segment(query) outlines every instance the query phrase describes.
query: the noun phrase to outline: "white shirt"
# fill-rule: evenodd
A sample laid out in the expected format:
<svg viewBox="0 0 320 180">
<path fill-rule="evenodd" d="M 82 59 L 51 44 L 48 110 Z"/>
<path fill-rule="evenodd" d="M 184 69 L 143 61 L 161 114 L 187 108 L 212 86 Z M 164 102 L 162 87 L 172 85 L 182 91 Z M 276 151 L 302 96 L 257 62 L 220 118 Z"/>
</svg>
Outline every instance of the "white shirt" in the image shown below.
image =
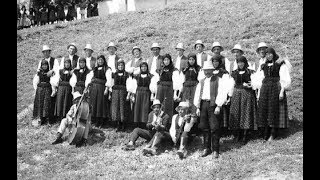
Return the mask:
<svg viewBox="0 0 320 180">
<path fill-rule="evenodd" d="M 182 56 L 178 56 L 175 63 L 175 68 L 177 68 L 180 72 L 180 68 L 181 60 Z"/>
<path fill-rule="evenodd" d="M 198 65 L 202 67 L 202 57 L 201 57 L 203 53 L 202 51 L 201 53 L 197 53 L 196 56 L 196 60 Z"/>
<path fill-rule="evenodd" d="M 226 70 L 230 73 L 228 74 L 231 75 L 232 71 L 237 69 L 237 67 L 238 69 L 237 64 L 235 60 L 233 61 L 231 61 L 226 58 L 225 59 L 225 66 Z M 233 67 L 231 70 L 231 65 L 233 62 Z"/>
<path fill-rule="evenodd" d="M 210 100 L 210 80 L 212 76 L 208 78 L 207 77 L 205 78 L 203 87 L 203 91 L 201 99 L 206 100 Z"/>
<path fill-rule="evenodd" d="M 160 55 L 156 56 L 153 56 L 152 64 L 150 69 L 150 73 L 153 74 L 157 73 L 156 72 L 157 66 L 157 60 L 159 56 Z"/>
<path fill-rule="evenodd" d="M 116 72 L 115 61 L 115 59 L 116 55 L 109 55 L 108 58 L 107 64 L 111 69 L 113 73 Z"/>
<path fill-rule="evenodd" d="M 173 115 L 171 122 L 171 126 L 169 132 L 171 137 L 174 143 L 175 142 L 176 144 L 176 121 L 175 123 L 176 118 L 178 115 L 179 114 L 174 114 L 176 115 Z M 189 132 L 190 131 L 192 127 L 195 122 L 195 121 L 192 120 L 192 117 L 189 123 L 187 122 L 185 123 L 184 130 L 185 132 Z M 178 120 L 178 125 L 181 126 L 183 121 L 183 117 L 179 117 Z"/>
<path fill-rule="evenodd" d="M 62 57 L 60 64 L 60 67 L 58 68 L 63 69 L 64 67 L 64 59 L 66 58 Z M 80 56 L 77 61 L 77 64 L 76 69 L 79 69 L 79 62 Z M 69 53 L 69 59 L 72 60 L 74 55 L 70 55 Z M 71 61 L 71 65 L 72 67 L 72 63 Z"/>
<path fill-rule="evenodd" d="M 93 57 L 86 57 L 86 66 L 87 66 L 90 71 L 91 69 L 91 58 Z"/>
</svg>

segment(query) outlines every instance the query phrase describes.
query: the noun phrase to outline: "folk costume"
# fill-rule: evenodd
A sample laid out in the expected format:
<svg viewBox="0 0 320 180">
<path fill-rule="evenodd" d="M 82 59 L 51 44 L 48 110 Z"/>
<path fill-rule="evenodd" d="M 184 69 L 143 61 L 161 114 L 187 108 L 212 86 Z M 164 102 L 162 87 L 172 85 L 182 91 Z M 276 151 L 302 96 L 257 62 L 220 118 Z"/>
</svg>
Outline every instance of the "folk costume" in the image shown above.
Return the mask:
<svg viewBox="0 0 320 180">
<path fill-rule="evenodd" d="M 205 61 L 209 60 L 210 56 L 209 58 L 208 54 L 203 51 L 201 52 L 197 52 L 196 55 L 196 61 L 198 65 L 202 68 L 204 63 L 204 61 Z M 204 47 L 205 47 L 202 41 L 201 40 L 197 40 L 194 46 L 194 49 L 196 49 L 196 45 L 199 44 L 201 44 L 203 48 Z"/>
<path fill-rule="evenodd" d="M 149 88 L 151 82 L 151 78 L 154 76 L 149 72 L 148 68 L 148 64 L 146 62 L 142 62 L 140 65 L 140 74 L 133 76 L 133 78 L 130 85 L 131 89 L 130 90 L 135 100 L 134 103 L 134 119 L 133 117 L 134 123 L 138 124 L 139 127 L 144 127 L 146 124 L 148 120 L 148 115 L 150 111 L 150 106 L 151 102 L 150 98 L 151 96 L 151 92 Z M 146 66 L 147 70 L 142 72 L 141 67 L 142 66 Z"/>
<path fill-rule="evenodd" d="M 45 5 L 43 6 L 39 9 L 39 10 L 41 14 L 40 19 L 40 23 L 41 25 L 45 25 L 48 21 L 48 9 L 46 5 Z"/>
<path fill-rule="evenodd" d="M 150 73 L 154 75 L 159 72 L 159 71 L 163 66 L 163 61 L 164 57 L 160 55 L 156 56 L 154 56 L 148 60 L 147 59 L 149 70 L 150 68 Z M 161 49 L 161 48 L 158 43 L 153 43 L 151 49 L 152 50 L 153 48 L 157 48 Z"/>
<path fill-rule="evenodd" d="M 127 123 L 128 123 L 130 112 L 130 106 L 129 101 L 126 100 L 127 94 L 127 86 L 129 86 L 129 73 L 125 71 L 125 64 L 123 60 L 119 60 L 117 64 L 117 69 L 115 73 L 112 73 L 112 78 L 109 84 L 108 83 L 109 91 L 112 93 L 111 98 L 111 120 L 117 122 L 118 126 L 118 131 L 120 130 L 124 130 Z M 123 68 L 122 70 L 118 69 L 119 64 L 123 63 Z"/>
<path fill-rule="evenodd" d="M 70 64 L 70 67 L 68 67 L 64 66 L 64 68 L 59 70 L 59 73 L 54 76 L 54 80 L 53 81 L 56 87 L 57 86 L 58 87 L 57 90 L 56 100 L 54 112 L 54 115 L 58 117 L 59 120 L 66 116 L 68 110 L 72 105 L 72 88 L 69 81 L 70 81 L 72 75 L 71 72 L 72 68 L 71 67 L 71 62 L 68 58 L 66 61 L 65 59 L 65 64 L 68 63 Z"/>
<path fill-rule="evenodd" d="M 238 65 L 238 69 L 232 72 L 231 77 L 231 90 L 229 96 L 232 97 L 230 106 L 229 125 L 229 129 L 238 131 L 238 135 L 237 140 L 239 141 L 241 140 L 246 143 L 247 141 L 247 130 L 257 130 L 257 103 L 256 98 L 255 91 L 250 84 L 251 84 L 251 76 L 253 75 L 254 71 L 250 69 L 246 58 L 243 56 L 237 59 L 237 63 L 242 61 L 245 65 L 241 70 Z M 243 134 L 243 139 L 241 138 Z"/>
<path fill-rule="evenodd" d="M 261 71 L 257 72 L 255 81 L 257 82 L 252 85 L 256 85 L 260 90 L 259 100 L 258 107 L 258 118 L 259 116 L 258 126 L 265 128 L 265 139 L 267 139 L 269 135 L 271 127 L 271 135 L 269 140 L 273 140 L 276 136 L 276 132 L 278 128 L 288 128 L 288 113 L 286 91 L 290 86 L 291 82 L 290 71 L 287 65 L 283 63 L 279 64 L 275 62 L 279 57 L 276 53 L 274 49 L 269 47 L 267 50 L 267 62 L 261 65 Z M 273 58 L 268 60 L 268 54 L 272 54 Z"/>
<path fill-rule="evenodd" d="M 86 88 L 90 83 L 91 86 L 89 90 L 90 104 L 92 107 L 92 115 L 91 113 L 92 121 L 94 124 L 95 122 L 97 126 L 102 126 L 104 123 L 104 119 L 106 119 L 109 115 L 109 109 L 110 109 L 109 105 L 107 101 L 108 90 L 108 86 L 111 80 L 111 76 L 112 74 L 111 70 L 107 65 L 107 63 L 104 56 L 102 55 L 101 55 L 97 57 L 97 62 L 99 58 L 103 58 L 103 64 L 97 64 L 97 66 L 91 71 L 90 72 L 86 78 L 85 84 Z"/>
<path fill-rule="evenodd" d="M 52 91 L 50 81 L 50 77 L 47 76 L 47 72 L 49 71 L 49 65 L 48 61 L 44 60 L 42 60 L 40 64 L 40 69 L 34 77 L 33 80 L 33 86 L 35 91 L 36 91 L 34 100 L 33 117 L 34 119 L 39 117 L 40 119 L 40 123 L 43 124 L 50 117 L 51 103 L 51 95 Z M 46 63 L 47 67 L 48 68 L 44 69 L 43 70 L 42 66 Z"/>
<path fill-rule="evenodd" d="M 120 57 L 116 54 L 112 54 L 114 55 L 109 54 L 108 57 L 107 63 L 108 67 L 110 67 L 113 73 L 117 71 L 117 63 L 120 59 Z M 112 42 L 111 41 L 108 45 L 107 49 L 108 51 L 108 48 L 113 47 L 117 49 L 114 43 Z"/>
<path fill-rule="evenodd" d="M 201 80 L 200 81 L 197 86 L 194 99 L 194 104 L 197 108 L 197 112 L 200 112 L 200 120 L 199 127 L 203 132 L 204 151 L 202 157 L 206 156 L 213 151 L 214 158 L 218 158 L 219 154 L 220 127 L 221 115 L 220 110 L 222 105 L 225 103 L 227 96 L 226 82 L 228 82 L 227 75 L 225 74 L 221 77 L 218 75 L 211 74 L 213 75 L 211 77 L 207 77 Z M 210 69 L 215 69 L 211 61 L 205 61 L 204 64 L 203 70 Z"/>
<path fill-rule="evenodd" d="M 167 58 L 170 60 L 169 65 L 164 65 L 164 67 L 157 71 L 160 73 L 157 73 L 153 76 L 151 80 L 150 87 L 149 87 L 152 93 L 155 94 L 156 99 L 159 99 L 162 104 L 163 102 L 163 109 L 165 113 L 169 115 L 170 119 L 172 117 L 174 104 L 173 105 L 174 94 L 180 89 L 181 85 L 181 83 L 179 79 L 179 72 L 178 70 L 174 68 L 171 57 L 169 54 L 165 54 L 163 59 Z"/>
<path fill-rule="evenodd" d="M 59 1 L 56 7 L 57 13 L 57 20 L 60 21 L 64 21 L 66 17 L 65 18 L 64 6 L 61 1 Z"/>
<path fill-rule="evenodd" d="M 181 159 L 185 157 L 186 157 L 187 153 L 186 146 L 189 139 L 190 141 L 190 132 L 197 120 L 197 118 L 195 114 L 191 114 L 190 103 L 185 101 L 181 101 L 177 107 L 176 111 L 180 113 L 173 115 L 171 122 L 171 126 L 169 130 L 170 135 L 175 147 L 178 147 L 179 149 L 177 153 Z M 186 111 L 180 114 L 181 109 L 184 109 L 181 111 Z"/>
<path fill-rule="evenodd" d="M 71 69 L 79 69 L 79 63 L 78 63 L 80 58 L 77 54 L 76 56 L 77 50 L 77 48 L 74 43 L 72 43 L 67 46 L 67 50 L 68 50 L 70 46 L 74 46 L 75 48 L 75 54 L 70 55 L 72 54 L 70 54 L 66 57 L 62 57 L 62 58 L 60 62 L 60 69 L 63 69 L 64 65 L 64 61 L 69 59 L 71 62 Z"/>
<path fill-rule="evenodd" d="M 126 62 L 126 66 L 125 68 L 131 76 L 132 75 L 138 75 L 140 72 L 140 64 L 145 61 L 142 58 L 142 57 L 139 58 L 135 58 Z"/>
<path fill-rule="evenodd" d="M 86 64 L 84 67 L 79 67 L 79 69 L 75 69 L 73 72 L 72 76 L 70 80 L 70 84 L 72 88 L 72 92 L 76 92 L 77 91 L 81 94 L 82 94 L 85 88 L 85 82 L 86 78 L 90 71 L 87 66 Z M 82 62 L 86 63 L 86 59 L 82 58 L 80 58 L 79 63 Z"/>
<path fill-rule="evenodd" d="M 86 61 L 86 66 L 87 66 L 89 70 L 91 70 L 97 65 L 96 58 L 92 56 L 92 53 L 90 57 L 85 57 Z M 84 47 L 84 51 L 87 49 L 91 50 L 93 54 L 94 51 L 91 45 L 92 44 L 86 44 L 85 49 Z"/>
</svg>

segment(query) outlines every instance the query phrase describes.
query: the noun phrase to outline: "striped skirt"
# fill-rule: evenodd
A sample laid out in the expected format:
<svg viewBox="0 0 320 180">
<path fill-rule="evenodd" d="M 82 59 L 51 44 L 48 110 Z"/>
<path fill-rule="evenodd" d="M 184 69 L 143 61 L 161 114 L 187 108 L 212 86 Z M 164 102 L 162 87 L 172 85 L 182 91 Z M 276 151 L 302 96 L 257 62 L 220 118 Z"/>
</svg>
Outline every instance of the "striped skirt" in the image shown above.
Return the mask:
<svg viewBox="0 0 320 180">
<path fill-rule="evenodd" d="M 230 109 L 229 120 L 229 129 L 250 129 L 257 130 L 257 103 L 255 93 L 255 91 L 251 89 L 241 88 L 235 88 L 234 91 L 233 96 L 231 99 Z"/>
<path fill-rule="evenodd" d="M 149 87 L 138 87 L 137 89 L 135 101 L 134 112 L 134 122 L 140 122 L 147 123 L 148 119 L 148 115 L 151 110 L 150 108 L 151 104 L 150 99 L 151 91 L 150 93 Z"/>
<path fill-rule="evenodd" d="M 71 91 L 72 93 L 72 88 L 69 83 L 70 82 L 59 82 L 59 84 L 57 92 L 56 101 L 55 106 L 54 115 L 60 117 L 65 117 L 69 110 L 72 105 L 72 101 L 73 97 Z"/>
<path fill-rule="evenodd" d="M 157 94 L 156 98 L 159 99 L 163 106 L 162 108 L 165 113 L 169 115 L 169 117 L 170 119 L 173 115 L 173 86 L 172 82 L 168 81 L 160 82 L 157 87 Z"/>
<path fill-rule="evenodd" d="M 34 101 L 33 114 L 33 118 L 38 118 L 49 117 L 51 105 L 51 95 L 52 91 L 50 83 L 39 83 L 37 87 Z"/>
<path fill-rule="evenodd" d="M 127 93 L 126 88 L 124 85 L 123 88 L 114 88 L 112 89 L 111 108 L 112 111 L 111 114 L 112 121 L 122 121 L 120 122 L 128 121 L 128 117 L 130 113 L 130 102 L 126 100 Z"/>
</svg>

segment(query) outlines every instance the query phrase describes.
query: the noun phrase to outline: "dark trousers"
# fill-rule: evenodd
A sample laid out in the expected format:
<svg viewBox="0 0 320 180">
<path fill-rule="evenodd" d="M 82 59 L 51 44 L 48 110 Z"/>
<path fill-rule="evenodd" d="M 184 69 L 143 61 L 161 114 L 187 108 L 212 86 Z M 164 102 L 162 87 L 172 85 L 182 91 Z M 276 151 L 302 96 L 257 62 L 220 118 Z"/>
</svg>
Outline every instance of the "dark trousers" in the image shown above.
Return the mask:
<svg viewBox="0 0 320 180">
<path fill-rule="evenodd" d="M 169 140 L 167 141 L 171 140 L 171 136 L 170 136 L 169 132 L 163 131 L 159 132 L 161 131 L 157 131 L 149 142 L 148 145 L 149 147 L 157 149 L 158 148 L 159 148 L 160 143 L 164 141 Z"/>
<path fill-rule="evenodd" d="M 189 141 L 188 142 L 189 138 L 189 134 L 191 133 L 187 132 L 183 131 L 185 132 L 182 132 L 180 136 L 179 136 L 175 145 L 178 149 L 180 147 L 181 139 L 184 138 L 184 141 L 182 143 L 183 146 L 185 147 Z"/>
<path fill-rule="evenodd" d="M 136 140 L 140 137 L 149 141 L 150 140 L 151 140 L 155 132 L 148 130 L 140 128 L 135 128 L 132 133 L 130 138 L 130 142 L 131 140 L 134 144 Z"/>
<path fill-rule="evenodd" d="M 201 101 L 200 119 L 199 128 L 203 130 L 209 130 L 214 131 L 220 128 L 220 121 L 221 115 L 215 115 L 214 113 L 216 106 L 217 105 L 211 106 L 209 101 Z"/>
</svg>

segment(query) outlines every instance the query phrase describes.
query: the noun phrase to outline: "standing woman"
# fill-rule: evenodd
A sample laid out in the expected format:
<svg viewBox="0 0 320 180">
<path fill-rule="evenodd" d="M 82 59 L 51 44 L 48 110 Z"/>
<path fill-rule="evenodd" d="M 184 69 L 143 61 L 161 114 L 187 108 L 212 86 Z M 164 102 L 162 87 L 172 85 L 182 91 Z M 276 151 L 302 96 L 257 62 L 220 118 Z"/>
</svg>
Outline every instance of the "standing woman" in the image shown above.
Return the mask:
<svg viewBox="0 0 320 180">
<path fill-rule="evenodd" d="M 47 122 L 50 115 L 51 99 L 51 95 L 52 91 L 50 81 L 50 76 L 46 76 L 49 71 L 49 65 L 48 61 L 44 60 L 41 61 L 40 69 L 34 77 L 33 82 L 33 86 L 36 91 L 35 95 L 33 113 L 33 117 L 34 119 L 40 117 L 40 124 L 42 125 L 46 120 Z"/>
<path fill-rule="evenodd" d="M 111 115 L 112 121 L 116 122 L 117 126 L 117 130 L 115 131 L 123 131 L 128 121 L 128 115 L 131 114 L 130 111 L 130 105 L 126 98 L 127 96 L 127 87 L 129 75 L 129 73 L 125 71 L 125 63 L 122 59 L 117 62 L 117 69 L 115 73 L 112 73 L 112 79 L 108 84 L 110 93 L 112 93 L 111 100 L 111 108 L 112 112 Z"/>
<path fill-rule="evenodd" d="M 257 77 L 257 88 L 261 85 L 259 97 L 258 110 L 258 118 L 259 116 L 258 126 L 265 129 L 264 136 L 265 140 L 271 141 L 277 136 L 277 132 L 278 128 L 288 128 L 288 118 L 287 99 L 285 91 L 288 89 L 291 83 L 291 79 L 288 66 L 283 61 L 279 64 L 275 62 L 279 59 L 279 58 L 274 49 L 269 46 L 266 50 L 266 62 L 261 65 L 261 71 L 258 72 Z M 270 128 L 271 130 L 271 136 L 270 133 Z"/>
<path fill-rule="evenodd" d="M 151 80 L 150 87 L 151 92 L 156 95 L 155 96 L 157 100 L 158 98 L 163 105 L 163 109 L 165 113 L 169 115 L 169 118 L 172 118 L 173 114 L 173 102 L 174 94 L 179 90 L 181 86 L 179 78 L 179 71 L 175 68 L 174 67 L 170 54 L 165 54 L 163 57 L 163 66 L 161 69 L 157 69 L 155 74 Z"/>
<path fill-rule="evenodd" d="M 148 115 L 150 111 L 151 101 L 150 96 L 151 98 L 151 92 L 149 88 L 151 80 L 153 76 L 149 71 L 147 62 L 142 62 L 140 65 L 140 74 L 134 76 L 132 82 L 130 86 L 132 87 L 132 95 L 134 98 L 135 105 L 134 108 L 134 123 L 140 128 L 145 128 L 148 120 Z"/>
<path fill-rule="evenodd" d="M 70 84 L 72 88 L 72 92 L 76 92 L 77 91 L 81 94 L 82 94 L 85 88 L 85 83 L 86 77 L 87 75 L 90 71 L 87 66 L 86 63 L 86 59 L 84 58 L 80 58 L 79 61 L 79 69 L 75 69 L 73 72 L 72 76 L 70 80 Z"/>
<path fill-rule="evenodd" d="M 72 74 L 71 60 L 69 59 L 68 59 L 64 61 L 64 68 L 59 70 L 59 73 L 57 73 L 52 81 L 52 82 L 57 83 L 54 85 L 58 87 L 57 91 L 56 102 L 55 106 L 54 115 L 57 116 L 60 121 L 64 118 L 72 105 L 72 98 L 73 100 L 72 92 L 72 88 L 69 82 L 71 78 Z"/>
<path fill-rule="evenodd" d="M 111 79 L 112 72 L 111 70 L 107 65 L 107 63 L 104 55 L 99 55 L 97 58 L 97 66 L 92 69 L 86 78 L 85 83 L 86 88 L 90 83 L 91 86 L 89 90 L 90 102 L 90 103 L 92 107 L 92 112 L 91 116 L 92 118 L 92 122 L 97 125 L 96 126 L 100 127 L 104 125 L 104 120 L 108 117 L 109 109 L 107 102 L 108 88 L 108 84 Z"/>
<path fill-rule="evenodd" d="M 58 1 L 57 4 L 56 8 L 57 12 L 57 22 L 64 22 L 65 18 L 64 6 L 62 2 L 63 1 Z"/>
<path fill-rule="evenodd" d="M 39 24 L 44 25 L 47 23 L 48 19 L 48 9 L 46 4 L 45 4 L 38 10 L 41 12 L 41 16 L 40 21 L 41 23 Z"/>
<path fill-rule="evenodd" d="M 230 78 L 231 85 L 231 89 L 229 95 L 231 98 L 230 112 L 229 119 L 229 129 L 237 131 L 237 142 L 241 141 L 246 143 L 248 139 L 247 138 L 248 130 L 257 130 L 257 104 L 255 92 L 252 88 L 251 83 L 251 76 L 254 72 L 254 70 L 249 69 L 248 60 L 243 56 L 242 56 L 236 60 L 238 69 L 231 73 L 231 80 Z"/>
<path fill-rule="evenodd" d="M 184 68 L 180 74 L 182 86 L 181 92 L 182 96 L 182 102 L 189 101 L 190 105 L 193 106 L 194 98 L 196 87 L 199 81 L 198 80 L 198 75 L 201 68 L 197 63 L 196 60 L 196 54 L 194 53 L 190 53 L 188 56 L 187 68 L 186 66 L 185 70 Z M 194 110 L 193 108 L 194 112 L 191 113 L 195 113 L 195 108 Z"/>
</svg>

